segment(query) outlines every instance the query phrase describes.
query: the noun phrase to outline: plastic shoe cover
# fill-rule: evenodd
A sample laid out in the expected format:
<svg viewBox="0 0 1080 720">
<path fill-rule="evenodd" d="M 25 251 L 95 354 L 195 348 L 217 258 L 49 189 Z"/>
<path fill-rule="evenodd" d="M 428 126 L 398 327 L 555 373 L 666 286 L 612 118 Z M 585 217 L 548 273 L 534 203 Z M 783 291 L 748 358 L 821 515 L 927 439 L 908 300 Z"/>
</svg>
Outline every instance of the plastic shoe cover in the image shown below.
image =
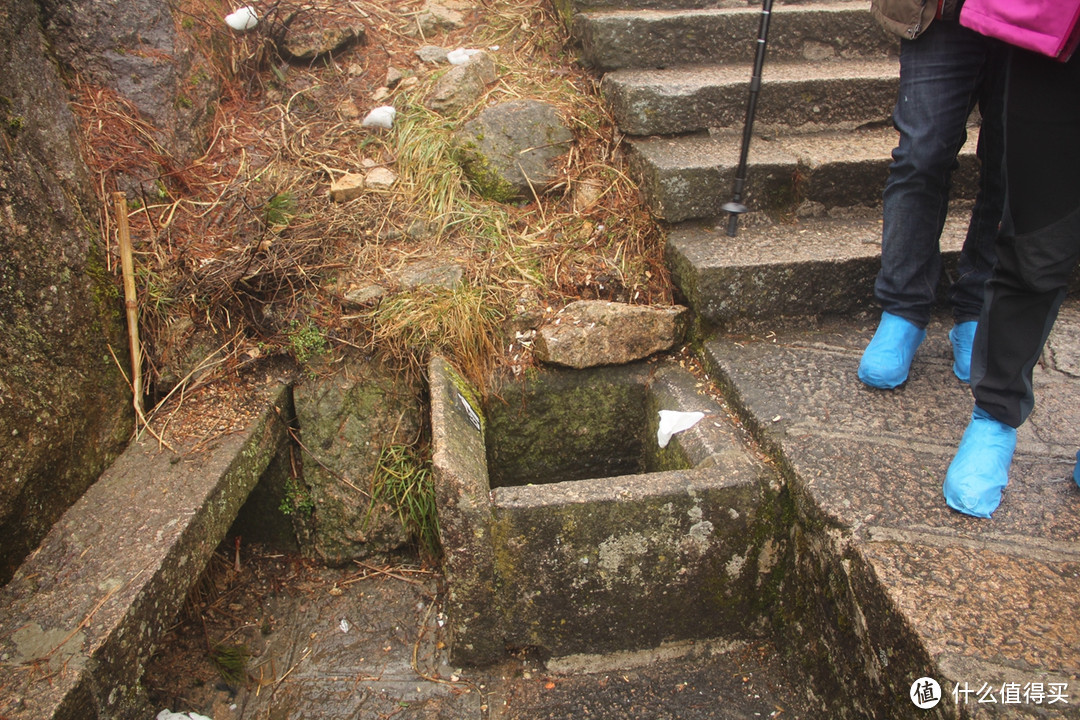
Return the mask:
<svg viewBox="0 0 1080 720">
<path fill-rule="evenodd" d="M 957 378 L 966 383 L 970 383 L 970 371 L 973 342 L 977 324 L 975 320 L 956 324 L 949 332 L 949 339 L 952 345 L 954 358 L 953 371 Z"/>
<path fill-rule="evenodd" d="M 909 321 L 899 316 L 884 312 L 875 334 L 863 354 L 858 371 L 858 377 L 864 384 L 881 389 L 893 389 L 906 381 L 915 352 L 925 337 L 926 331 L 919 328 Z"/>
<path fill-rule="evenodd" d="M 1016 429 L 998 421 L 980 408 L 976 407 L 971 420 L 962 437 L 956 454 L 947 472 L 943 490 L 948 506 L 960 512 L 977 517 L 988 518 L 1000 504 L 1002 492 L 1008 481 L 1008 474 L 1016 444 Z"/>
<path fill-rule="evenodd" d="M 1074 469 L 1073 478 L 1077 485 L 1080 486 L 1080 450 L 1077 453 L 1077 463 Z"/>
</svg>

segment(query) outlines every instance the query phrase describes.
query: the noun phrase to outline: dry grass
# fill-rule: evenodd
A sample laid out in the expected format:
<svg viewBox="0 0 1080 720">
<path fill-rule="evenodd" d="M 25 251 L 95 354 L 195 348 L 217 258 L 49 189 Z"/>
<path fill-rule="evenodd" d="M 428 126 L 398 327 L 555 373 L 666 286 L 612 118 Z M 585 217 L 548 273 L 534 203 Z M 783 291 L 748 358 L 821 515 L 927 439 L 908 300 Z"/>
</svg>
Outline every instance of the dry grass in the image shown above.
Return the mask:
<svg viewBox="0 0 1080 720">
<path fill-rule="evenodd" d="M 235 35 L 217 21 L 226 11 L 212 0 L 188 0 L 174 12 L 191 43 L 209 60 L 192 70 L 222 87 L 204 155 L 185 163 L 171 157 L 155 131 L 118 97 L 99 88 L 81 84 L 76 104 L 99 194 L 127 191 L 139 279 L 142 332 L 148 343 L 148 379 L 164 385 L 169 361 L 194 334 L 211 333 L 221 345 L 219 369 L 228 370 L 267 354 L 294 353 L 297 327 L 321 336 L 331 352 L 352 346 L 377 351 L 403 368 L 420 369 L 432 351 L 450 355 L 478 385 L 496 364 L 528 365 L 528 348 L 505 330 L 505 321 L 521 311 L 548 312 L 577 297 L 670 303 L 659 235 L 622 168 L 616 130 L 598 98 L 593 78 L 573 65 L 563 31 L 541 0 L 483 5 L 471 12 L 466 29 L 424 39 L 413 34 L 421 2 L 376 3 L 355 0 L 328 8 L 263 4 L 264 34 Z M 515 206 L 488 202 L 471 192 L 449 154 L 451 133 L 483 105 L 526 96 L 558 105 L 577 141 L 560 168 L 560 182 L 549 194 Z M 424 108 L 423 97 L 442 70 L 420 64 L 413 52 L 422 44 L 500 48 L 494 52 L 500 76 L 476 106 L 456 117 L 443 117 Z M 345 19 L 364 26 L 368 41 L 326 61 L 305 66 L 284 63 L 272 50 L 282 21 L 295 11 L 318 22 Z M 326 189 L 333 178 L 373 166 L 390 167 L 400 178 L 392 193 L 369 193 L 344 205 L 329 202 Z M 454 289 L 407 288 L 399 271 L 420 260 L 455 263 L 464 269 L 464 282 Z M 378 104 L 393 104 L 399 112 L 392 130 L 361 128 L 357 115 Z M 418 80 L 403 84 L 384 100 L 371 100 L 392 65 Z M 350 289 L 379 285 L 382 295 L 355 306 L 344 299 Z M 101 221 L 108 237 L 115 223 L 105 214 Z"/>
</svg>

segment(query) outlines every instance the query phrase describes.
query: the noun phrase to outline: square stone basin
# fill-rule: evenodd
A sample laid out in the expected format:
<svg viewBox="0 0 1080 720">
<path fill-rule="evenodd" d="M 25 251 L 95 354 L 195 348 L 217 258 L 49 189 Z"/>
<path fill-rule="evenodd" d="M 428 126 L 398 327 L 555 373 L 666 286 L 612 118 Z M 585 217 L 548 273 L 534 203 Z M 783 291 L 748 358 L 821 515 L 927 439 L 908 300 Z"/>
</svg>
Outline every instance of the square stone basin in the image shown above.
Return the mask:
<svg viewBox="0 0 1080 720">
<path fill-rule="evenodd" d="M 767 607 L 779 577 L 782 542 L 778 540 L 780 477 L 752 453 L 722 407 L 702 390 L 707 386 L 673 361 L 665 360 L 589 370 L 539 370 L 520 379 L 494 378 L 485 401 L 446 360 L 434 358 L 430 365 L 434 474 L 446 573 L 452 661 L 462 664 L 488 664 L 502 659 L 508 651 L 530 649 L 542 657 L 648 649 L 688 639 L 750 639 L 767 635 Z M 657 437 L 660 410 L 699 411 L 705 418 L 660 449 Z"/>
</svg>

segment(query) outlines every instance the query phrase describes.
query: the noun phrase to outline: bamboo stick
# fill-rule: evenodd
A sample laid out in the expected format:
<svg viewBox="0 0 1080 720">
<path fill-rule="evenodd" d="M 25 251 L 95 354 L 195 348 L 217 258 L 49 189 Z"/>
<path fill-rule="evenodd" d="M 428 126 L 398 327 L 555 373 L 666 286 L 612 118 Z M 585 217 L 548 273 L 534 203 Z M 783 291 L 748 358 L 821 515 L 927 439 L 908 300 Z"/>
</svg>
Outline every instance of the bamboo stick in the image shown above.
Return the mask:
<svg viewBox="0 0 1080 720">
<path fill-rule="evenodd" d="M 142 355 L 138 324 L 138 310 L 134 274 L 133 255 L 128 222 L 128 215 L 126 193 L 116 191 L 113 195 L 118 231 L 118 241 L 123 279 L 125 306 L 129 335 L 132 375 L 133 404 L 138 422 L 144 423 L 142 377 L 141 369 Z"/>
</svg>

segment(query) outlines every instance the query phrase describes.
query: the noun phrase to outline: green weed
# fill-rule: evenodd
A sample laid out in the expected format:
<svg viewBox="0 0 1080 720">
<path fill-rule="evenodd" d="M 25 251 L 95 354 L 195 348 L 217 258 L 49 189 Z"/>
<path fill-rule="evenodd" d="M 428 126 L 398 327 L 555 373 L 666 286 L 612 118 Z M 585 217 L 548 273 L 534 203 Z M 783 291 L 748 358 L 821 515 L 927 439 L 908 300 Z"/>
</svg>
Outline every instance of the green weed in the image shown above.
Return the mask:
<svg viewBox="0 0 1080 720">
<path fill-rule="evenodd" d="M 379 502 L 387 503 L 396 509 L 403 528 L 417 543 L 424 554 L 430 557 L 437 557 L 439 550 L 439 530 L 434 487 L 432 479 L 430 462 L 421 458 L 420 454 L 411 446 L 399 444 L 386 446 L 380 455 L 373 477 L 372 507 Z"/>
<path fill-rule="evenodd" d="M 291 325 L 287 334 L 290 348 L 294 357 L 299 363 L 304 364 L 312 359 L 325 353 L 329 349 L 329 344 L 322 330 L 313 322 L 309 320 L 306 324 L 302 325 L 294 321 Z"/>
<path fill-rule="evenodd" d="M 242 684 L 246 678 L 246 665 L 250 657 L 250 652 L 246 646 L 240 645 L 230 645 L 218 644 L 211 650 L 211 659 L 223 680 L 229 684 L 235 686 Z"/>
<path fill-rule="evenodd" d="M 283 515 L 292 515 L 294 512 L 305 518 L 310 516 L 314 509 L 314 501 L 309 491 L 296 478 L 289 478 L 285 485 L 285 491 L 278 508 Z"/>
</svg>

